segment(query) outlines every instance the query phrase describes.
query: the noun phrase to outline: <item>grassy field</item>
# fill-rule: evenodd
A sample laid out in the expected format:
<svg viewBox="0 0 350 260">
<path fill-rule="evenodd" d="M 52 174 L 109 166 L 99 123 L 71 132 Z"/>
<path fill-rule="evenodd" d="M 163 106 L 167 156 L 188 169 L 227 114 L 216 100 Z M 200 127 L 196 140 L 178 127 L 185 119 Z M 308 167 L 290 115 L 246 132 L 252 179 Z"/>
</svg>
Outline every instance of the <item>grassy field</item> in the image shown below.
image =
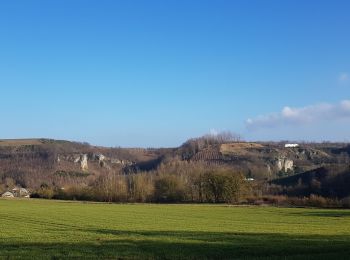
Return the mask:
<svg viewBox="0 0 350 260">
<path fill-rule="evenodd" d="M 0 258 L 47 258 L 51 259 L 75 257 L 79 258 L 140 259 L 227 259 L 238 258 L 247 259 L 256 258 L 279 259 L 287 256 L 291 259 L 350 259 L 350 210 L 332 210 L 262 207 L 236 207 L 208 205 L 165 205 L 143 204 L 112 204 L 33 200 L 8 200 L 0 199 Z"/>
</svg>

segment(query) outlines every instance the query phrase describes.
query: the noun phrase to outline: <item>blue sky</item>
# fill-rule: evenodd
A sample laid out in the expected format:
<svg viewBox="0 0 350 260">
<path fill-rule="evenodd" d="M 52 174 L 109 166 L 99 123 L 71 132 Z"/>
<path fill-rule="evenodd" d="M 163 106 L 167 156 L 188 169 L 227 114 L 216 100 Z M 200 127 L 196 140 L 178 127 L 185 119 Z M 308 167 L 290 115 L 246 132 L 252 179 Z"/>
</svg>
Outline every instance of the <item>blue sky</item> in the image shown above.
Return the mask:
<svg viewBox="0 0 350 260">
<path fill-rule="evenodd" d="M 350 1 L 276 1 L 207 1 L 203 0 L 181 1 L 91 1 L 87 0 L 45 1 L 14 1 L 0 1 L 0 114 L 2 119 L 0 138 L 16 138 L 41 137 L 86 141 L 97 145 L 159 147 L 181 145 L 186 139 L 214 131 L 229 130 L 239 133 L 247 140 L 277 140 L 284 139 L 307 140 L 350 140 L 350 107 L 347 102 L 350 98 Z"/>
</svg>

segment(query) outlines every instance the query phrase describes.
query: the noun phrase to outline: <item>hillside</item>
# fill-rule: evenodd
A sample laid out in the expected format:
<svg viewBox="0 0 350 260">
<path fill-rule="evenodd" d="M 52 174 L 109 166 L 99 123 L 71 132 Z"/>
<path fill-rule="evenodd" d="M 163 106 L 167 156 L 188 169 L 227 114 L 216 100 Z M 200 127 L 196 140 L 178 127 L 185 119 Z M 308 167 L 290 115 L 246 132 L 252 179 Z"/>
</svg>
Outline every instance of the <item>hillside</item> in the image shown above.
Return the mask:
<svg viewBox="0 0 350 260">
<path fill-rule="evenodd" d="M 191 156 L 188 156 L 189 160 L 204 162 L 208 164 L 215 164 L 228 165 L 237 171 L 242 172 L 247 176 L 253 177 L 257 179 L 273 179 L 294 174 L 299 173 L 325 165 L 341 163 L 347 163 L 349 160 L 349 146 L 345 144 L 330 143 L 324 144 L 302 144 L 298 147 L 294 148 L 285 148 L 283 143 L 260 143 L 238 142 L 232 142 L 207 146 L 207 147 L 195 150 Z"/>
<path fill-rule="evenodd" d="M 309 196 L 312 194 L 320 195 L 325 197 L 340 198 L 344 198 L 350 196 L 350 165 L 333 165 L 318 168 L 306 172 L 283 178 L 272 181 L 272 183 L 283 187 L 279 193 L 284 194 L 290 196 Z"/>
<path fill-rule="evenodd" d="M 25 187 L 34 190 L 39 188 L 43 185 L 55 187 L 65 187 L 73 185 L 88 186 L 98 181 L 99 177 L 117 173 L 129 174 L 153 172 L 157 171 L 170 173 L 179 171 L 188 176 L 204 167 L 225 167 L 235 173 L 240 173 L 249 178 L 263 181 L 276 179 L 294 175 L 329 165 L 349 165 L 350 145 L 335 143 L 306 143 L 294 148 L 286 148 L 283 143 L 258 143 L 220 140 L 207 138 L 191 139 L 178 148 L 158 149 L 128 148 L 111 148 L 92 146 L 88 144 L 61 140 L 42 139 L 0 140 L 0 192 L 4 192 L 15 186 Z M 190 169 L 182 170 L 178 167 L 187 167 Z"/>
<path fill-rule="evenodd" d="M 0 140 L 0 183 L 4 185 L 10 186 L 15 184 L 24 187 L 36 188 L 44 183 L 49 184 L 53 183 L 63 186 L 70 183 L 87 183 L 93 178 L 97 177 L 105 172 L 112 172 L 122 170 L 136 170 L 146 165 L 156 161 L 162 156 L 162 150 L 146 149 L 110 148 L 92 146 L 86 143 L 71 142 L 60 140 L 38 139 L 26 139 L 24 140 Z"/>
</svg>

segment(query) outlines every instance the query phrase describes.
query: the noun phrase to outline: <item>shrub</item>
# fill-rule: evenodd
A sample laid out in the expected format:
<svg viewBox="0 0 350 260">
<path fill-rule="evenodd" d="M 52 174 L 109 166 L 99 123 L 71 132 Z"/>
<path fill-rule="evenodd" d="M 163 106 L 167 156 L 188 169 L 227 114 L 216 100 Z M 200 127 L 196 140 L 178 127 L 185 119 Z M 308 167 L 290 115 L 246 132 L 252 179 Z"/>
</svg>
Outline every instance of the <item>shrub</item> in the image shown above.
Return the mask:
<svg viewBox="0 0 350 260">
<path fill-rule="evenodd" d="M 155 200 L 158 202 L 180 202 L 184 200 L 185 196 L 185 192 L 184 187 L 179 178 L 176 178 L 176 176 L 170 175 L 168 176 L 160 177 L 159 179 L 155 181 Z"/>
<path fill-rule="evenodd" d="M 233 173 L 229 171 L 225 170 L 219 170 L 215 171 L 211 171 L 204 174 L 203 178 L 205 195 L 208 201 L 216 203 L 224 202 L 229 203 L 237 203 L 241 199 L 241 195 L 244 191 L 245 185 L 242 175 Z"/>
<path fill-rule="evenodd" d="M 350 208 L 350 195 L 349 197 L 343 198 L 341 201 L 341 205 L 346 208 Z"/>
</svg>

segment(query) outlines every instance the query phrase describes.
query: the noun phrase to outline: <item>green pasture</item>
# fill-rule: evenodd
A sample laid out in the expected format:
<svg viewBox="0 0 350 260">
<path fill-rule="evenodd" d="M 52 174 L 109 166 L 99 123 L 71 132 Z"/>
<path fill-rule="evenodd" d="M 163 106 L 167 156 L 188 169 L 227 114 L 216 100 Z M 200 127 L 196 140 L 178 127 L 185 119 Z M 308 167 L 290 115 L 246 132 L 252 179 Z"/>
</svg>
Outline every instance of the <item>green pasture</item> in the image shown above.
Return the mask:
<svg viewBox="0 0 350 260">
<path fill-rule="evenodd" d="M 17 258 L 40 259 L 94 258 L 109 259 L 265 259 L 350 259 L 350 211 L 345 210 L 263 207 L 239 207 L 223 205 L 168 205 L 146 204 L 113 204 L 70 202 L 64 201 L 0 199 L 0 258 L 8 259 Z"/>
</svg>

